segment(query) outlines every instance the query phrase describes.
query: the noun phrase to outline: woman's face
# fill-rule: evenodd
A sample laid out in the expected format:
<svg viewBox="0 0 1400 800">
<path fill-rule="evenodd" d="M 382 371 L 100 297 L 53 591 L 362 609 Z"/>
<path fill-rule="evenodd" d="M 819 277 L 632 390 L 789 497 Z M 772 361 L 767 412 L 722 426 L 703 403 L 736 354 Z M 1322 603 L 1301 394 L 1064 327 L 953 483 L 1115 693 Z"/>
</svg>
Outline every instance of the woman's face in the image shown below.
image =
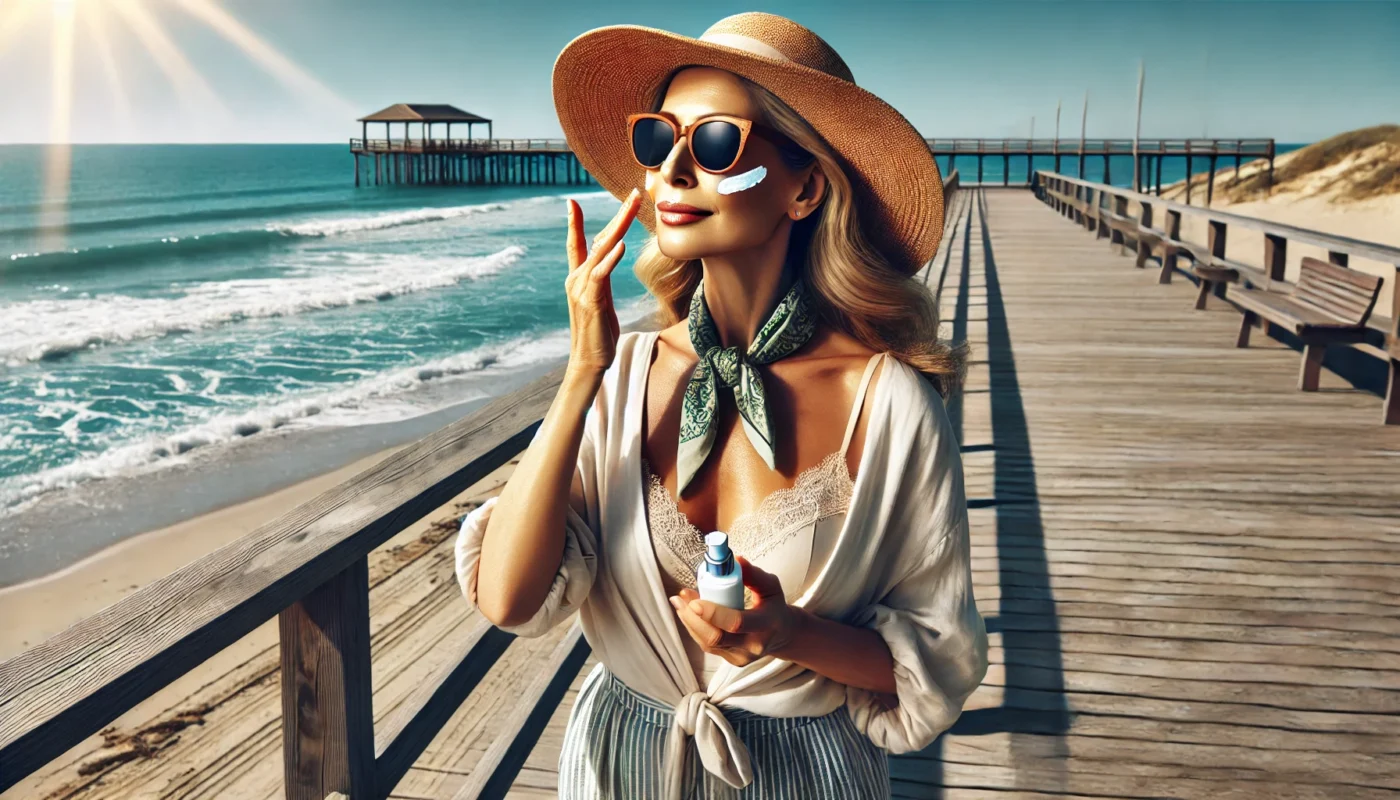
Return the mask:
<svg viewBox="0 0 1400 800">
<path fill-rule="evenodd" d="M 794 170 L 785 164 L 776 145 L 751 130 L 737 164 L 722 175 L 703 171 L 693 162 L 685 138 L 678 138 L 661 167 L 647 170 L 645 188 L 657 207 L 655 231 L 660 252 L 671 259 L 686 260 L 725 255 L 759 247 L 780 233 L 785 235 L 790 213 L 807 214 L 820 198 L 822 186 L 815 187 L 817 201 L 802 199 L 804 185 L 815 167 Z M 763 123 L 762 113 L 736 75 L 716 68 L 693 67 L 680 70 L 670 83 L 660 112 L 683 127 L 699 117 L 719 113 Z M 752 187 L 721 194 L 721 181 L 761 167 L 767 171 Z M 684 204 L 701 210 L 696 214 L 666 213 L 666 204 Z"/>
</svg>

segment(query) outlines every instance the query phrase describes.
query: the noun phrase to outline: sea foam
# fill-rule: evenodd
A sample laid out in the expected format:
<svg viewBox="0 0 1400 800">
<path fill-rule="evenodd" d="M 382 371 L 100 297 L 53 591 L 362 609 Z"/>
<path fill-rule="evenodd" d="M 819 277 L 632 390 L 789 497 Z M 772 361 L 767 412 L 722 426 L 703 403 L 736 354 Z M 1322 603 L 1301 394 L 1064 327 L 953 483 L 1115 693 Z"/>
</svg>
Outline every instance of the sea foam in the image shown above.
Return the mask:
<svg viewBox="0 0 1400 800">
<path fill-rule="evenodd" d="M 511 245 L 489 255 L 463 258 L 428 258 L 406 255 L 383 256 L 375 269 L 328 272 L 307 277 L 229 280 L 204 283 L 189 288 L 180 297 L 144 298 L 115 295 L 57 300 L 36 300 L 0 306 L 0 359 L 10 367 L 86 348 L 157 337 L 172 333 L 207 329 L 245 319 L 276 317 L 370 302 L 447 286 L 493 275 L 519 260 L 527 250 L 521 245 Z"/>
</svg>

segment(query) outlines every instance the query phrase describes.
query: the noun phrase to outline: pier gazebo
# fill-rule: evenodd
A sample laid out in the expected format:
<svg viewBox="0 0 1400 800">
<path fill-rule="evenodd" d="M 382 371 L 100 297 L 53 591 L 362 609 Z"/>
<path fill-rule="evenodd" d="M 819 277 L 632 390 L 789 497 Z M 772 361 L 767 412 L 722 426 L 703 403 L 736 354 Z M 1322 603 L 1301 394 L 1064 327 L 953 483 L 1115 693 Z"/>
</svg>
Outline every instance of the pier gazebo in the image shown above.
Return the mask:
<svg viewBox="0 0 1400 800">
<path fill-rule="evenodd" d="M 459 124 L 466 123 L 468 132 L 467 143 L 472 141 L 472 125 L 484 122 L 487 126 L 487 141 L 492 139 L 491 120 L 447 104 L 413 104 L 397 103 L 358 120 L 362 123 L 363 138 L 368 141 L 368 123 L 381 123 L 385 124 L 385 140 L 392 140 L 390 125 L 401 122 L 404 127 L 404 142 L 409 140 L 409 124 L 420 123 L 422 132 L 421 141 L 426 145 L 431 139 L 432 124 L 446 123 L 446 142 L 451 142 L 451 126 L 454 122 Z"/>
</svg>

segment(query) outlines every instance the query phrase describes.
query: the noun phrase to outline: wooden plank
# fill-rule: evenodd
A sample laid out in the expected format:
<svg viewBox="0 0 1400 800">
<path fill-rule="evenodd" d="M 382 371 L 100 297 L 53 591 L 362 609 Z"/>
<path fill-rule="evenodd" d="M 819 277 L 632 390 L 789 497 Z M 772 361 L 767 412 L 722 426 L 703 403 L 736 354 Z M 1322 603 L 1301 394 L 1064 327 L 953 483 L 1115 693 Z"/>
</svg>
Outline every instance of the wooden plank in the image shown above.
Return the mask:
<svg viewBox="0 0 1400 800">
<path fill-rule="evenodd" d="M 483 620 L 455 650 L 456 656 L 447 662 L 450 667 L 425 684 L 378 726 L 375 744 L 374 770 L 378 796 L 388 795 L 487 672 L 497 661 L 515 637 Z"/>
<path fill-rule="evenodd" d="M 472 800 L 503 797 L 510 788 L 517 772 L 535 744 L 565 692 L 573 681 L 591 651 L 576 620 L 572 628 L 545 662 L 541 664 L 539 673 L 528 689 L 515 700 L 515 708 L 503 727 L 509 733 L 497 739 L 477 763 L 466 783 L 453 796 L 453 800 Z"/>
</svg>

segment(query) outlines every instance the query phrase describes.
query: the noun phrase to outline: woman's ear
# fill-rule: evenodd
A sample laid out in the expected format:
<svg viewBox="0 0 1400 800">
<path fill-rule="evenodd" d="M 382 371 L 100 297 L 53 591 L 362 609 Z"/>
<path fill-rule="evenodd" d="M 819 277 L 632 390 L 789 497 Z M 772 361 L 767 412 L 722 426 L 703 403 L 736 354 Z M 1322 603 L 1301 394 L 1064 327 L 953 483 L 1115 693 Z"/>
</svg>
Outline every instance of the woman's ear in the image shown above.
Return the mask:
<svg viewBox="0 0 1400 800">
<path fill-rule="evenodd" d="M 790 205 L 787 216 L 796 221 L 808 217 L 819 207 L 824 197 L 827 185 L 826 178 L 819 165 L 813 164 L 804 182 L 798 195 Z"/>
</svg>

